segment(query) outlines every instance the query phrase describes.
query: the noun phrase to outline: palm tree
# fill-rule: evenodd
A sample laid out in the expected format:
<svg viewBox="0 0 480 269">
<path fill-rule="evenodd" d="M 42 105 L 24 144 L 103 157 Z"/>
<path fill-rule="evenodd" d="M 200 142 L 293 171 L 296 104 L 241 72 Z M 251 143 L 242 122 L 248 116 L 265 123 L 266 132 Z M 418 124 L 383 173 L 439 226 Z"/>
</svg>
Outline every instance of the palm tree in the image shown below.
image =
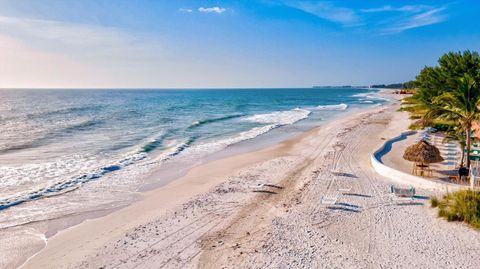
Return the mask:
<svg viewBox="0 0 480 269">
<path fill-rule="evenodd" d="M 416 93 L 411 97 L 404 100 L 402 110 L 410 112 L 413 118 L 420 119 L 423 126 L 432 126 L 436 127 L 439 123 L 453 126 L 447 132 L 450 139 L 457 139 L 462 147 L 467 149 L 467 167 L 470 163 L 469 156 L 470 158 L 471 133 L 472 123 L 479 119 L 479 107 L 480 91 L 478 87 L 480 86 L 480 56 L 477 52 L 471 51 L 466 51 L 462 52 L 450 52 L 443 55 L 438 62 L 438 66 L 423 68 L 413 84 L 417 87 Z M 464 157 L 462 153 L 462 165 Z"/>
<path fill-rule="evenodd" d="M 465 134 L 465 140 L 467 155 L 467 167 L 470 166 L 471 131 L 473 122 L 480 119 L 480 91 L 476 82 L 469 74 L 465 74 L 459 81 L 459 86 L 456 90 L 445 92 L 436 97 L 433 98 L 424 117 L 427 119 L 441 119 L 456 122 L 461 129 Z"/>
<path fill-rule="evenodd" d="M 411 112 L 413 117 L 418 118 L 423 118 L 428 126 L 434 123 L 429 121 L 423 117 L 429 110 L 435 110 L 436 106 L 434 103 L 435 98 L 447 92 L 457 91 L 460 86 L 461 78 L 467 75 L 475 81 L 476 85 L 480 85 L 480 55 L 476 52 L 467 50 L 463 52 L 450 52 L 443 55 L 438 61 L 439 65 L 432 67 L 427 67 L 423 68 L 412 84 L 417 88 L 416 93 L 412 96 L 404 99 L 404 105 L 402 110 Z"/>
<path fill-rule="evenodd" d="M 401 111 L 406 111 L 411 113 L 411 118 L 416 119 L 422 119 L 424 123 L 419 127 L 423 127 L 433 125 L 433 119 L 429 119 L 424 117 L 427 112 L 435 108 L 432 100 L 448 90 L 442 88 L 444 84 L 445 79 L 440 67 L 425 67 L 417 77 L 414 83 L 418 88 L 413 96 L 405 98 L 403 98 Z"/>
</svg>

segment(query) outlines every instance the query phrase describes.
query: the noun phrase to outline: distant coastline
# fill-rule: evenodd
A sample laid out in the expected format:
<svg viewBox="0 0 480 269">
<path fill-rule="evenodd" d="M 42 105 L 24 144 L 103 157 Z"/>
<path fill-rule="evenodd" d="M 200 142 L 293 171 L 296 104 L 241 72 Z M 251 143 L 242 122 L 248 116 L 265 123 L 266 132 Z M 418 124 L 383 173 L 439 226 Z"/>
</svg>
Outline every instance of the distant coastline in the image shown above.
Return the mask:
<svg viewBox="0 0 480 269">
<path fill-rule="evenodd" d="M 311 87 L 313 88 L 324 88 L 328 89 L 333 88 L 348 88 L 369 89 L 383 89 L 381 88 L 388 89 L 410 89 L 414 88 L 414 86 L 413 81 L 410 81 L 402 83 L 382 84 L 375 84 L 367 86 L 363 85 L 364 86 L 356 85 L 344 85 L 340 86 L 324 85 L 315 85 Z"/>
<path fill-rule="evenodd" d="M 333 88 L 353 88 L 360 89 L 371 88 L 368 86 L 356 86 L 350 85 L 336 86 L 324 85 L 326 86 L 315 85 L 311 87 L 314 88 L 320 88 L 320 89 L 324 88 L 328 89 Z"/>
</svg>

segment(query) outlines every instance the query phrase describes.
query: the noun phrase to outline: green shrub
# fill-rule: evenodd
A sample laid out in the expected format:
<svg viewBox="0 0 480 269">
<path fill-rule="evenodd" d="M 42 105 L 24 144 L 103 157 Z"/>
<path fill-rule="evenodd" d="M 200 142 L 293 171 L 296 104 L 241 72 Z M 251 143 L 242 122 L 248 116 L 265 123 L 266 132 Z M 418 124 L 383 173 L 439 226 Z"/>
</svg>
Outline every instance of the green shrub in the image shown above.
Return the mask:
<svg viewBox="0 0 480 269">
<path fill-rule="evenodd" d="M 409 125 L 408 129 L 411 130 L 417 130 L 421 128 L 422 127 L 414 123 L 413 123 Z"/>
<path fill-rule="evenodd" d="M 480 191 L 464 190 L 456 192 L 444 196 L 440 201 L 434 196 L 431 201 L 432 207 L 438 206 L 439 210 L 438 215 L 450 221 L 463 221 L 467 223 L 476 228 L 480 229 Z"/>
<path fill-rule="evenodd" d="M 435 208 L 436 207 L 438 206 L 439 202 L 438 198 L 434 196 L 435 197 L 432 197 L 430 201 L 431 203 L 431 207 Z"/>
</svg>

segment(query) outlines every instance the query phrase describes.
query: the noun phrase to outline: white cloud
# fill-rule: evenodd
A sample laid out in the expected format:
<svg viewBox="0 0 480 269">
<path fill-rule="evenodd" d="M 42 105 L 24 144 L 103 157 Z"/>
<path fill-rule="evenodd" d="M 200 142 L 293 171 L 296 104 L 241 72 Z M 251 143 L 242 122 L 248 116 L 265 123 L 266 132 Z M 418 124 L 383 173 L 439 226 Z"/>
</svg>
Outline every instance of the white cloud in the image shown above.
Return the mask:
<svg viewBox="0 0 480 269">
<path fill-rule="evenodd" d="M 220 14 L 226 11 L 226 8 L 221 8 L 223 7 L 214 6 L 216 7 L 202 7 L 198 8 L 198 11 L 204 13 L 215 13 Z"/>
<path fill-rule="evenodd" d="M 130 36 L 115 28 L 104 27 L 87 25 L 67 23 L 58 21 L 24 18 L 8 17 L 0 16 L 0 31 L 17 37 L 30 38 L 60 42 L 64 45 L 79 46 L 94 46 L 101 45 L 105 46 L 116 45 L 119 43 L 129 42 Z"/>
<path fill-rule="evenodd" d="M 409 29 L 413 29 L 416 28 L 435 24 L 440 23 L 446 20 L 447 16 L 441 13 L 447 8 L 443 7 L 439 7 L 441 8 L 436 8 L 426 11 L 418 13 L 412 16 L 407 17 L 404 19 L 397 22 L 392 26 L 386 28 L 384 32 L 385 34 L 394 33 L 399 33 Z"/>
<path fill-rule="evenodd" d="M 358 25 L 361 20 L 353 9 L 342 7 L 338 7 L 328 2 L 299 2 L 293 1 L 287 3 L 287 5 L 311 14 L 323 19 L 337 23 L 347 26 Z"/>
<path fill-rule="evenodd" d="M 124 57 L 130 55 L 139 56 L 154 51 L 158 53 L 161 48 L 156 40 L 147 39 L 138 34 L 134 35 L 113 27 L 109 27 L 81 24 L 70 23 L 58 21 L 37 19 L 0 16 L 0 33 L 23 41 L 40 49 L 55 52 L 61 52 L 67 55 L 83 57 L 87 56 L 96 57 L 106 57 L 115 58 Z"/>
<path fill-rule="evenodd" d="M 45 51 L 35 48 L 23 41 L 0 34 L 0 71 L 0 88 L 18 88 L 41 87 L 70 87 L 73 85 L 79 87 L 87 86 L 83 83 L 94 81 L 100 81 L 108 76 L 104 71 L 93 66 L 87 66 L 76 62 L 62 54 Z"/>
<path fill-rule="evenodd" d="M 186 8 L 179 8 L 178 11 L 184 13 L 191 13 L 194 11 L 192 9 Z"/>
<path fill-rule="evenodd" d="M 393 34 L 402 32 L 406 30 L 436 24 L 445 21 L 448 17 L 442 13 L 447 7 L 437 7 L 419 4 L 415 5 L 408 5 L 398 6 L 386 5 L 379 7 L 360 9 L 347 8 L 335 5 L 333 2 L 325 1 L 294 1 L 287 0 L 283 3 L 288 6 L 316 16 L 320 18 L 346 26 L 368 26 L 370 31 L 385 34 Z M 382 13 L 382 16 L 376 16 L 376 13 Z"/>
<path fill-rule="evenodd" d="M 426 10 L 427 10 L 431 7 L 423 5 L 407 5 L 399 7 L 394 7 L 390 5 L 385 5 L 385 6 L 377 8 L 373 8 L 361 9 L 360 11 L 364 13 L 368 13 L 389 12 L 420 12 Z"/>
<path fill-rule="evenodd" d="M 86 86 L 91 85 L 105 86 L 113 81 L 129 80 L 143 70 L 153 69 L 160 62 L 165 61 L 167 52 L 156 37 L 144 36 L 140 33 L 130 33 L 117 28 L 49 20 L 0 16 L 0 62 L 5 64 L 0 66 L 0 87 L 33 85 L 56 86 L 64 87 L 70 85 Z"/>
</svg>

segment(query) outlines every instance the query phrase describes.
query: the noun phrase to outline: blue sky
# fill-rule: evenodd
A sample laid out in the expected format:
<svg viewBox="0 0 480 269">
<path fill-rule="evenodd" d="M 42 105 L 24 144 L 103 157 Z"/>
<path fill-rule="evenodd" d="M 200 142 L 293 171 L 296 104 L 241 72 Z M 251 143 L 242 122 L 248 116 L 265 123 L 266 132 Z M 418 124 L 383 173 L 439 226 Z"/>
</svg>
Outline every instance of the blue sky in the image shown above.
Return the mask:
<svg viewBox="0 0 480 269">
<path fill-rule="evenodd" d="M 309 87 L 313 85 L 363 85 L 399 82 L 413 79 L 424 65 L 433 65 L 442 54 L 449 51 L 480 50 L 480 1 L 290 1 L 256 0 L 248 1 L 191 1 L 67 0 L 0 0 L 0 87 L 154 87 L 158 88 L 209 87 Z"/>
</svg>

